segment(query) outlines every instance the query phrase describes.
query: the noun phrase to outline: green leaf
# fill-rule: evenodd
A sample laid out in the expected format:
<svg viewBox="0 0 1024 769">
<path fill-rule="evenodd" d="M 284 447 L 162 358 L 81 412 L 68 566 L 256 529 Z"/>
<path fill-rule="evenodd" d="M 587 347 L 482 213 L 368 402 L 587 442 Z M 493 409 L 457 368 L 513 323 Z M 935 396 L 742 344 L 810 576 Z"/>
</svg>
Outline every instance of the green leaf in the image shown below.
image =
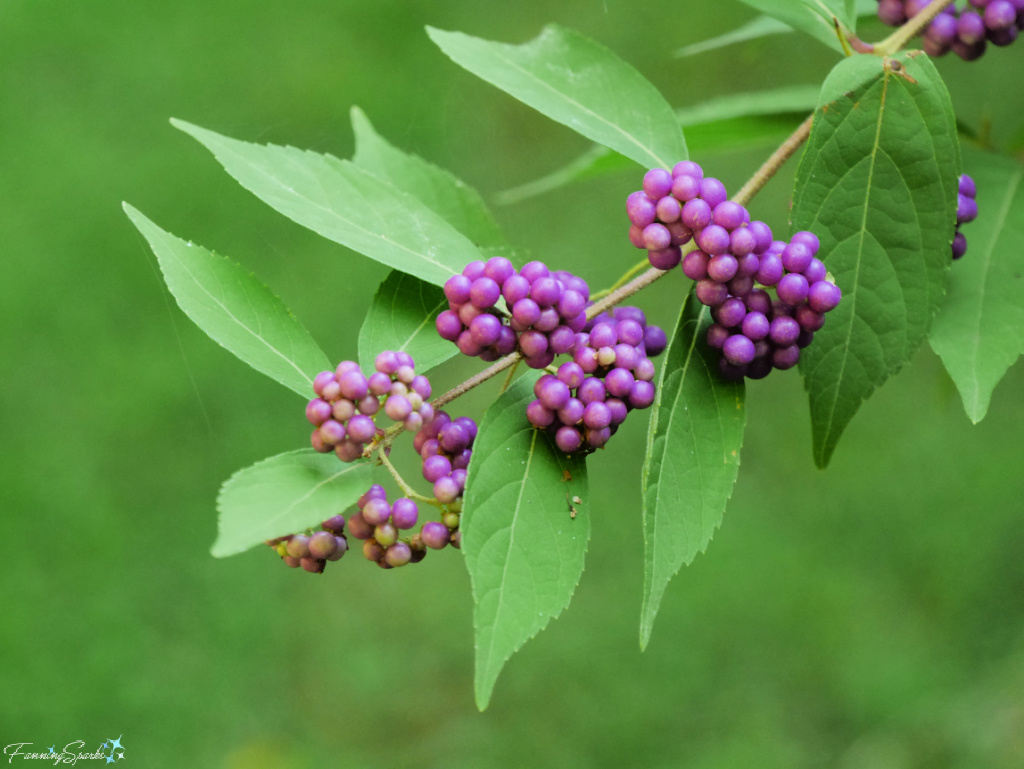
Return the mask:
<svg viewBox="0 0 1024 769">
<path fill-rule="evenodd" d="M 266 540 L 299 532 L 343 511 L 356 502 L 372 482 L 372 468 L 366 460 L 343 464 L 332 454 L 321 454 L 311 449 L 303 449 L 274 456 L 235 473 L 221 488 L 217 503 L 219 514 L 218 536 L 211 550 L 212 556 L 223 557 L 240 553 Z"/>
<path fill-rule="evenodd" d="M 961 394 L 968 417 L 977 424 L 987 412 L 993 389 L 1024 349 L 1024 294 L 1020 280 L 1024 272 L 1024 166 L 1010 158 L 964 147 L 964 170 L 976 181 L 979 212 L 977 220 L 962 227 L 969 244 L 968 254 L 952 265 L 948 295 L 933 324 L 929 337 L 932 348 L 939 355 Z"/>
<path fill-rule="evenodd" d="M 711 314 L 690 294 L 685 302 L 676 329 L 664 359 L 651 419 L 643 475 L 645 570 L 640 629 L 641 648 L 646 647 L 660 603 L 670 579 L 708 545 L 721 520 L 736 479 L 745 423 L 744 384 L 724 381 L 718 374 L 717 355 L 704 343 Z"/>
<path fill-rule="evenodd" d="M 549 24 L 535 40 L 518 46 L 489 41 L 459 33 L 427 28 L 432 40 L 456 63 L 553 119 L 649 168 L 657 166 L 669 169 L 676 163 L 688 157 L 685 141 L 670 107 L 655 87 L 633 68 L 607 49 L 571 30 Z"/>
<path fill-rule="evenodd" d="M 687 132 L 689 146 L 695 156 L 700 153 L 726 149 L 731 152 L 789 135 L 818 103 L 819 86 L 789 86 L 765 91 L 722 96 L 676 111 L 677 119 Z M 597 144 L 576 159 L 546 176 L 499 193 L 494 197 L 499 204 L 509 204 L 554 190 L 567 184 L 635 167 L 629 159 Z"/>
<path fill-rule="evenodd" d="M 351 114 L 356 144 L 353 163 L 402 191 L 413 195 L 486 252 L 507 252 L 511 249 L 479 193 L 449 172 L 415 155 L 406 153 L 390 144 L 377 133 L 364 113 L 357 107 L 352 107 Z"/>
<path fill-rule="evenodd" d="M 900 72 L 878 59 L 874 76 L 849 95 L 819 108 L 798 173 L 793 207 L 793 228 L 815 232 L 823 243 L 820 254 L 843 292 L 843 299 L 802 354 L 800 367 L 809 393 L 815 462 L 826 466 L 844 429 L 865 399 L 908 360 L 924 338 L 945 291 L 954 224 L 960 156 L 956 128 L 948 92 L 928 57 L 912 53 L 900 57 Z M 857 56 L 839 63 L 830 78 L 843 81 L 853 67 L 860 79 L 858 60 L 875 57 Z M 837 91 L 826 82 L 823 95 Z"/>
<path fill-rule="evenodd" d="M 178 120 L 172 120 L 172 124 L 194 137 L 212 152 L 228 172 L 246 188 L 284 215 L 326 237 L 386 265 L 439 285 L 481 255 L 472 242 L 415 197 L 399 190 L 358 166 L 329 155 L 274 145 L 257 145 L 229 138 Z"/>
<path fill-rule="evenodd" d="M 365 371 L 373 371 L 374 357 L 383 350 L 405 351 L 412 355 L 416 363 L 417 373 L 422 374 L 459 353 L 458 348 L 452 343 L 441 338 L 436 332 L 435 321 L 440 312 L 449 306 L 442 289 L 398 271 L 393 271 L 378 288 L 359 333 L 358 346 L 360 367 Z"/>
<path fill-rule="evenodd" d="M 852 0 L 741 0 L 746 4 L 768 15 L 810 35 L 821 42 L 838 51 L 843 51 L 834 26 L 833 15 L 848 29 L 855 30 L 856 22 Z"/>
<path fill-rule="evenodd" d="M 331 363 L 306 330 L 275 295 L 252 275 L 231 260 L 179 239 L 163 230 L 126 202 L 123 206 L 128 216 L 149 243 L 156 256 L 168 288 L 182 310 L 212 339 L 252 367 L 305 397 L 312 397 L 312 380 L 319 371 L 332 369 Z"/>
<path fill-rule="evenodd" d="M 731 31 L 707 40 L 684 46 L 676 50 L 674 55 L 679 58 L 706 52 L 730 45 L 779 34 L 793 32 L 793 27 L 770 16 L 760 15 Z"/>
<path fill-rule="evenodd" d="M 477 706 L 486 709 L 496 680 L 506 660 L 567 607 L 582 573 L 590 528 L 586 469 L 583 460 L 559 453 L 547 434 L 532 427 L 526 419 L 525 408 L 534 398 L 532 387 L 539 373 L 532 373 L 518 379 L 486 412 L 474 446 L 462 516 L 462 548 L 471 578 L 475 603 L 476 663 L 475 688 Z M 570 504 L 577 510 L 573 518 Z M 573 505 L 573 497 L 582 499 Z"/>
<path fill-rule="evenodd" d="M 771 16 L 761 15 L 729 32 L 701 42 L 688 45 L 677 49 L 674 56 L 683 57 L 705 52 L 733 44 L 794 31 L 793 27 Z M 847 4 L 845 8 L 848 18 L 855 19 L 861 17 L 877 15 L 877 0 L 845 0 Z M 849 31 L 854 32 L 856 27 L 847 25 Z"/>
</svg>

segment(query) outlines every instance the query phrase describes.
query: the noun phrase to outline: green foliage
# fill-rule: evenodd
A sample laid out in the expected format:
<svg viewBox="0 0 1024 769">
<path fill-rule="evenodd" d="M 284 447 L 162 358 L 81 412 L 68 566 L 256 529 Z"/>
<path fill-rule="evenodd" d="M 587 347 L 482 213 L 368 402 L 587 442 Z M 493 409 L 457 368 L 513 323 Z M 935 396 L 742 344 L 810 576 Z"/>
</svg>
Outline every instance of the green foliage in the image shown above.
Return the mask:
<svg viewBox="0 0 1024 769">
<path fill-rule="evenodd" d="M 396 188 L 414 196 L 472 241 L 488 256 L 509 251 L 509 247 L 498 226 L 479 193 L 449 172 L 421 158 L 394 147 L 377 134 L 366 115 L 356 107 L 352 107 L 351 116 L 356 143 L 356 147 L 352 162 Z"/>
<path fill-rule="evenodd" d="M 379 287 L 372 301 L 359 332 L 358 341 L 359 363 L 363 371 L 373 371 L 375 356 L 383 350 L 404 351 L 412 355 L 416 363 L 417 373 L 422 374 L 458 354 L 458 347 L 438 336 L 435 325 L 436 317 L 447 307 L 448 303 L 442 289 L 399 271 L 392 271 Z"/>
<path fill-rule="evenodd" d="M 532 387 L 538 376 L 532 373 L 521 377 L 488 409 L 480 426 L 469 470 L 462 523 L 462 548 L 473 586 L 476 644 L 475 702 L 482 711 L 488 705 L 495 682 L 507 659 L 568 606 L 583 569 L 590 529 L 589 499 L 585 461 L 559 453 L 547 434 L 532 427 L 525 417 L 526 406 L 533 398 Z"/>
<path fill-rule="evenodd" d="M 815 86 L 788 86 L 780 88 L 718 97 L 676 111 L 677 120 L 686 132 L 689 148 L 695 153 L 722 151 L 735 152 L 746 147 L 759 145 L 790 133 L 818 103 L 819 88 Z M 552 191 L 567 184 L 636 167 L 628 158 L 603 146 L 596 145 L 570 163 L 538 179 L 500 193 L 497 197 L 498 202 L 508 204 Z"/>
<path fill-rule="evenodd" d="M 803 353 L 800 365 L 809 392 L 815 462 L 826 466 L 845 427 L 866 398 L 909 359 L 923 339 L 944 293 L 955 217 L 959 151 L 954 118 L 946 88 L 927 56 L 901 56 L 894 66 L 872 57 L 854 57 L 839 63 L 828 80 L 862 82 L 856 90 L 819 108 L 797 176 L 793 207 L 793 229 L 813 231 L 822 241 L 821 255 L 843 292 L 844 298 Z M 864 63 L 875 67 L 874 75 L 864 83 Z M 826 81 L 823 94 L 832 94 L 840 89 Z"/>
<path fill-rule="evenodd" d="M 842 50 L 834 25 L 833 16 L 848 30 L 856 31 L 856 15 L 855 0 L 741 0 L 746 4 L 766 14 L 808 34 L 823 43 L 837 50 Z"/>
<path fill-rule="evenodd" d="M 1006 157 L 964 147 L 964 170 L 976 181 L 979 215 L 976 221 L 964 226 L 969 246 L 968 254 L 953 265 L 946 299 L 932 326 L 929 336 L 930 345 L 940 357 L 960 392 L 968 417 L 976 424 L 986 415 L 994 388 L 1024 349 L 1024 295 L 1020 284 L 1024 269 L 1024 166 Z"/>
<path fill-rule="evenodd" d="M 179 239 L 164 231 L 138 211 L 125 202 L 124 210 L 149 243 L 156 256 L 168 288 L 182 310 L 212 339 L 249 365 L 307 398 L 312 396 L 312 380 L 318 372 L 332 368 L 328 359 L 306 330 L 276 296 L 253 276 L 231 260 Z"/>
<path fill-rule="evenodd" d="M 364 460 L 342 465 L 333 454 L 321 454 L 311 449 L 303 449 L 274 456 L 237 472 L 221 488 L 217 503 L 219 513 L 218 536 L 210 552 L 216 557 L 230 556 L 244 551 L 266 540 L 301 531 L 344 511 L 358 500 L 372 481 L 372 467 Z"/>
<path fill-rule="evenodd" d="M 742 25 L 728 32 L 700 42 L 686 45 L 676 50 L 675 55 L 680 58 L 698 54 L 734 44 L 759 39 L 765 37 L 794 31 L 793 27 L 771 16 L 759 15 Z"/>
<path fill-rule="evenodd" d="M 661 364 L 661 373 L 650 423 L 643 473 L 645 563 L 640 632 L 641 647 L 647 646 L 666 585 L 684 564 L 690 564 L 699 552 L 703 552 L 717 529 L 736 480 L 745 423 L 744 385 L 723 381 L 718 372 L 717 354 L 704 343 L 710 319 L 709 310 L 698 302 L 691 291 L 683 305 L 677 327 Z"/>
<path fill-rule="evenodd" d="M 738 43 L 751 41 L 765 37 L 794 31 L 793 27 L 777 18 L 767 15 L 761 15 L 728 32 L 707 40 L 681 47 L 674 53 L 678 57 L 685 57 Z M 854 11 L 856 17 L 875 16 L 877 12 L 877 0 L 855 0 Z M 849 31 L 855 31 L 853 26 L 848 26 Z M 827 41 L 830 46 L 832 41 Z M 747 3 L 759 7 L 753 3 Z M 844 9 L 848 8 L 848 2 Z"/>
<path fill-rule="evenodd" d="M 273 145 L 257 145 L 229 138 L 175 119 L 172 124 L 194 137 L 210 150 L 232 176 L 262 200 L 286 216 L 322 235 L 395 269 L 404 271 L 431 283 L 441 285 L 468 262 L 480 258 L 481 254 L 467 238 L 415 197 L 385 183 L 378 177 L 352 163 L 324 154 Z"/>
<path fill-rule="evenodd" d="M 427 28 L 432 40 L 456 63 L 553 119 L 644 166 L 671 168 L 673 164 L 688 157 L 686 145 L 669 105 L 655 87 L 634 69 L 613 53 L 576 32 L 549 24 L 535 40 L 518 46 L 489 41 L 459 33 Z"/>
</svg>

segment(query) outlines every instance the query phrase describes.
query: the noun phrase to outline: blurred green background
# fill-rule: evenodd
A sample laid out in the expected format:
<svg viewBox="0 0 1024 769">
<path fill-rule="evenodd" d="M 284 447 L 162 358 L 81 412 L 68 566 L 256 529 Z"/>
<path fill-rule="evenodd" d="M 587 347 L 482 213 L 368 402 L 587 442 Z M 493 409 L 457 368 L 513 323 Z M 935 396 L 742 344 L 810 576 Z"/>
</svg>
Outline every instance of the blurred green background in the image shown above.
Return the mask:
<svg viewBox="0 0 1024 769">
<path fill-rule="evenodd" d="M 335 360 L 354 356 L 357 327 L 384 268 L 288 222 L 239 187 L 199 145 L 167 124 L 172 115 L 236 137 L 351 155 L 349 108 L 358 104 L 387 139 L 454 171 L 488 196 L 546 173 L 586 149 L 588 142 L 460 70 L 429 42 L 424 24 L 517 43 L 532 37 L 550 20 L 574 27 L 620 53 L 680 107 L 723 93 L 820 81 L 835 59 L 825 47 L 792 34 L 678 60 L 674 49 L 725 31 L 753 15 L 738 2 L 355 2 L 202 0 L 150 3 L 5 0 L 0 10 L 0 366 L 2 370 L 0 494 L 5 554 L 0 571 L 0 743 L 31 742 L 38 747 L 121 736 L 131 764 L 153 767 L 566 767 L 1021 767 L 1024 760 L 1024 368 L 1017 366 L 997 389 L 986 421 L 972 427 L 938 361 L 928 348 L 861 409 L 825 473 L 812 466 L 806 401 L 797 374 L 778 374 L 749 389 L 749 423 L 738 484 L 715 541 L 671 586 L 646 654 L 637 649 L 642 555 L 638 482 L 646 419 L 637 416 L 592 463 L 594 532 L 586 572 L 571 608 L 509 663 L 484 714 L 473 707 L 471 600 L 467 575 L 456 551 L 436 554 L 416 568 L 384 573 L 355 557 L 333 565 L 321 579 L 288 570 L 265 548 L 219 562 L 211 558 L 217 488 L 235 469 L 307 442 L 301 400 L 211 343 L 176 307 L 160 281 L 154 257 L 120 209 L 126 199 L 166 229 L 241 261 L 277 291 Z M 637 256 L 624 238 L 623 198 L 639 185 L 640 169 L 497 210 L 505 232 L 524 252 L 608 286 Z M 1004 144 L 1024 129 L 1024 41 L 972 64 L 940 60 L 960 116 Z M 772 147 L 697 158 L 735 190 Z M 755 200 L 755 215 L 784 230 L 794 163 Z M 685 282 L 679 274 L 648 290 L 642 303 L 657 320 L 670 325 Z M 473 361 L 437 371 L 436 390 L 477 369 Z M 466 401 L 465 413 L 479 416 L 490 395 L 482 388 Z M 877 40 L 884 30 L 872 22 L 863 37 Z"/>
</svg>

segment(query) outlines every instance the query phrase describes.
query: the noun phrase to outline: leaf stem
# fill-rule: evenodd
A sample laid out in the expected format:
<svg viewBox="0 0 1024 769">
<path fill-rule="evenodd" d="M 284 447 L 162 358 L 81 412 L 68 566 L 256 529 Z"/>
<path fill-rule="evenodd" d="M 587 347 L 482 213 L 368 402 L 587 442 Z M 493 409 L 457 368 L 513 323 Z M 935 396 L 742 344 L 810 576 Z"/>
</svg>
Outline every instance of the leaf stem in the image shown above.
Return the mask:
<svg viewBox="0 0 1024 769">
<path fill-rule="evenodd" d="M 500 392 L 501 394 L 505 393 L 512 382 L 521 360 L 521 359 L 516 361 L 510 369 L 508 374 L 506 377 Z"/>
<path fill-rule="evenodd" d="M 443 507 L 436 499 L 418 494 L 412 487 L 408 485 L 388 458 L 385 450 L 381 448 L 378 453 L 379 460 L 388 470 L 405 495 L 409 498 L 421 502 L 431 504 L 438 507 Z"/>
<path fill-rule="evenodd" d="M 889 36 L 875 45 L 873 53 L 880 56 L 891 56 L 902 50 L 904 46 L 942 12 L 946 6 L 946 2 L 937 1 L 930 4 L 900 27 Z"/>
<path fill-rule="evenodd" d="M 516 364 L 523 357 L 518 351 L 499 360 L 483 371 L 475 375 L 431 402 L 435 409 L 443 406 L 481 384 L 506 369 Z"/>
<path fill-rule="evenodd" d="M 810 133 L 814 115 L 813 112 L 780 146 L 765 162 L 732 199 L 734 201 L 744 205 L 772 178 L 807 138 Z"/>
</svg>

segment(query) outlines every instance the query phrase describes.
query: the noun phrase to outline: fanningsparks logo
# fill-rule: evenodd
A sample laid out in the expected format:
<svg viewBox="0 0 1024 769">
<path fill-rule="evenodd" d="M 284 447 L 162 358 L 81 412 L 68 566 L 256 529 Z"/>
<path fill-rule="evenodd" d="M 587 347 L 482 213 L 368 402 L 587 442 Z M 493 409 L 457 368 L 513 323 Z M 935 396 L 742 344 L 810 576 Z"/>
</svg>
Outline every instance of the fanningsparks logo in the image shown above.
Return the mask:
<svg viewBox="0 0 1024 769">
<path fill-rule="evenodd" d="M 80 760 L 104 760 L 106 764 L 114 763 L 125 759 L 125 752 L 121 736 L 115 739 L 109 739 L 101 744 L 94 752 L 85 751 L 85 742 L 80 740 L 74 741 L 65 745 L 59 752 L 56 747 L 56 743 L 43 752 L 37 752 L 32 748 L 33 743 L 24 742 L 7 744 L 4 750 L 4 755 L 8 757 L 8 763 L 12 763 L 16 757 L 25 760 L 37 760 L 52 761 L 55 765 L 62 764 L 75 764 Z"/>
</svg>

